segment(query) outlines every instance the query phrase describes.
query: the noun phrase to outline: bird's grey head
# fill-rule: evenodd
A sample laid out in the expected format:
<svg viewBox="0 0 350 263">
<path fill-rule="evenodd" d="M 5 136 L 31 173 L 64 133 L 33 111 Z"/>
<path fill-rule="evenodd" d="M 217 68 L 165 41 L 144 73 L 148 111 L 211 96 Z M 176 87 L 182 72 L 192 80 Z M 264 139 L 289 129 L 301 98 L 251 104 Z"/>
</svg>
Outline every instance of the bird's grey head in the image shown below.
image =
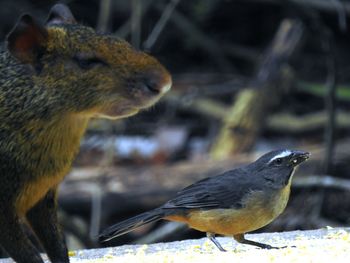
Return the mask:
<svg viewBox="0 0 350 263">
<path fill-rule="evenodd" d="M 308 159 L 310 155 L 308 152 L 293 150 L 286 149 L 283 149 L 279 150 L 275 150 L 267 153 L 260 157 L 255 163 L 256 163 L 262 166 L 269 167 L 286 167 L 293 168 L 300 164 Z"/>
<path fill-rule="evenodd" d="M 250 169 L 256 172 L 258 176 L 264 178 L 272 183 L 279 185 L 286 185 L 289 181 L 290 177 L 297 166 L 308 159 L 310 155 L 308 152 L 293 150 L 285 149 L 280 150 L 275 150 L 267 153 L 262 156 L 250 165 Z"/>
</svg>

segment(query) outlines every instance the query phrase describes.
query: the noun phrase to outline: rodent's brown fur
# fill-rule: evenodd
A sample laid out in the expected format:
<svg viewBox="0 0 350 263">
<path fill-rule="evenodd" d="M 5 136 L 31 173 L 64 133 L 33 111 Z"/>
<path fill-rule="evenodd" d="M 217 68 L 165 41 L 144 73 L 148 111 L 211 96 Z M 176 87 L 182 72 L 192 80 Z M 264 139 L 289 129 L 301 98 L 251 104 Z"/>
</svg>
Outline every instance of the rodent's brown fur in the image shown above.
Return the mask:
<svg viewBox="0 0 350 263">
<path fill-rule="evenodd" d="M 66 248 L 57 225 L 55 196 L 57 187 L 68 171 L 79 148 L 79 144 L 90 118 L 95 117 L 104 117 L 114 119 L 130 116 L 155 103 L 171 85 L 170 75 L 158 61 L 149 55 L 135 50 L 126 42 L 111 36 L 96 33 L 93 29 L 76 23 L 68 8 L 63 5 L 56 5 L 52 10 L 46 28 L 37 23 L 28 15 L 21 18 L 7 39 L 7 47 L 3 47 L 0 52 L 0 231 L 0 244 L 16 262 L 43 262 L 39 254 L 21 229 L 20 222 L 26 218 L 43 245 L 52 262 L 69 262 Z"/>
</svg>

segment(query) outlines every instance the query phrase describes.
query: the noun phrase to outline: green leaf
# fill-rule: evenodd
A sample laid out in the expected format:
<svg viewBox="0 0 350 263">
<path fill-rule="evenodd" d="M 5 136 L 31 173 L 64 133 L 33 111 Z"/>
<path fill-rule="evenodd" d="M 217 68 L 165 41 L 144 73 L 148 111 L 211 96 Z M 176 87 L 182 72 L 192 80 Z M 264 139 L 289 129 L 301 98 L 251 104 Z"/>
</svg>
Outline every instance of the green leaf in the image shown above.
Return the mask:
<svg viewBox="0 0 350 263">
<path fill-rule="evenodd" d="M 325 84 L 312 83 L 310 82 L 299 81 L 297 84 L 297 88 L 302 91 L 317 96 L 324 97 L 326 96 L 328 91 L 327 90 Z M 340 85 L 336 87 L 336 95 L 337 99 L 348 101 L 350 101 L 350 86 Z"/>
</svg>

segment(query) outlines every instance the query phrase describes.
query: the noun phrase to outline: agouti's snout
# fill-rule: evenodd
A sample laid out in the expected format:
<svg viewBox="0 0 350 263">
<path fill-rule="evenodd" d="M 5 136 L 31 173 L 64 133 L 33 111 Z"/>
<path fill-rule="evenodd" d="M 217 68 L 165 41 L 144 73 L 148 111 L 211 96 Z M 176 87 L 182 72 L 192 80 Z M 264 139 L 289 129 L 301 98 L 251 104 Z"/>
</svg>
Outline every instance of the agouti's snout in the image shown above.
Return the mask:
<svg viewBox="0 0 350 263">
<path fill-rule="evenodd" d="M 145 90 L 150 93 L 156 95 L 161 95 L 165 93 L 171 88 L 172 82 L 170 75 L 167 71 L 163 69 L 164 70 L 151 70 L 144 73 L 143 82 L 142 84 Z"/>
</svg>

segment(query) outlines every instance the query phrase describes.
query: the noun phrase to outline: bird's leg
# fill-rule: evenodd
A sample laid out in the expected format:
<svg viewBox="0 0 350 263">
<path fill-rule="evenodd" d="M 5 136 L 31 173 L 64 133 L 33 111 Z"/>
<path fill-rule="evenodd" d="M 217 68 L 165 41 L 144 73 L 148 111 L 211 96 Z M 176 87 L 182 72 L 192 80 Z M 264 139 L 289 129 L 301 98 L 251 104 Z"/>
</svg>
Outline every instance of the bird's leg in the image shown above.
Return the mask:
<svg viewBox="0 0 350 263">
<path fill-rule="evenodd" d="M 236 241 L 240 243 L 245 244 L 251 245 L 259 247 L 263 249 L 275 249 L 286 248 L 284 247 L 274 247 L 270 245 L 262 243 L 256 242 L 257 241 L 248 240 L 244 238 L 244 234 L 238 234 L 233 236 Z"/>
<path fill-rule="evenodd" d="M 226 252 L 226 251 L 220 244 L 216 239 L 215 236 L 215 234 L 207 232 L 206 234 L 208 239 L 209 238 L 221 252 Z"/>
</svg>

